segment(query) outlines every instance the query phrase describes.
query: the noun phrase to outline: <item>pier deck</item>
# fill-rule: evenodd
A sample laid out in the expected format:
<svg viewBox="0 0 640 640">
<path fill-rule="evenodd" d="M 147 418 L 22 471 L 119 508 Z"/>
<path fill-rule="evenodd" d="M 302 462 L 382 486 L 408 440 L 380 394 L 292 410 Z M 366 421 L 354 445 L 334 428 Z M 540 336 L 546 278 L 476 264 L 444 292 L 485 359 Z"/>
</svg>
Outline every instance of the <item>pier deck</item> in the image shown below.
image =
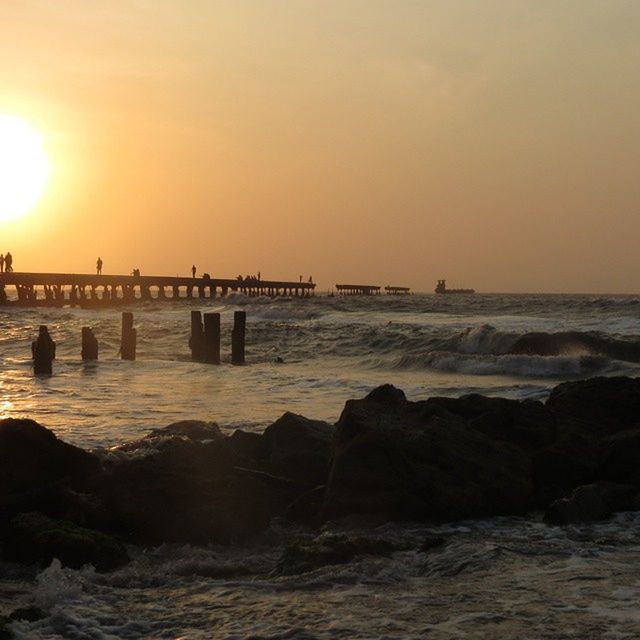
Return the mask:
<svg viewBox="0 0 640 640">
<path fill-rule="evenodd" d="M 180 300 L 198 298 L 213 298 L 219 295 L 226 296 L 230 292 L 239 292 L 249 296 L 308 296 L 314 293 L 316 283 L 260 280 L 254 278 L 234 279 L 151 276 L 75 274 L 16 272 L 0 273 L 0 305 L 38 306 L 112 306 L 143 300 Z M 13 300 L 7 291 L 9 287 L 15 288 L 16 296 Z"/>
</svg>

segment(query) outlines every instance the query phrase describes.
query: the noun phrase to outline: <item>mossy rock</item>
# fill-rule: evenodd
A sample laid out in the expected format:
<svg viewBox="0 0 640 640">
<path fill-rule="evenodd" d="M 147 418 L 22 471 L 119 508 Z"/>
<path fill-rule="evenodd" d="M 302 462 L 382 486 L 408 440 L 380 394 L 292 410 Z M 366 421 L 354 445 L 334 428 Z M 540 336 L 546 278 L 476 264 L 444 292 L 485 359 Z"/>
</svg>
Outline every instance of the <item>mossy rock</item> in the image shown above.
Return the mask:
<svg viewBox="0 0 640 640">
<path fill-rule="evenodd" d="M 10 522 L 5 532 L 3 543 L 3 556 L 5 560 L 28 564 L 40 564 L 47 567 L 55 557 L 64 565 L 73 568 L 79 568 L 86 564 L 91 564 L 99 571 L 108 571 L 127 563 L 130 559 L 124 545 L 117 539 L 98 531 L 81 527 L 67 521 L 55 520 L 37 512 L 30 512 L 17 515 Z"/>
</svg>

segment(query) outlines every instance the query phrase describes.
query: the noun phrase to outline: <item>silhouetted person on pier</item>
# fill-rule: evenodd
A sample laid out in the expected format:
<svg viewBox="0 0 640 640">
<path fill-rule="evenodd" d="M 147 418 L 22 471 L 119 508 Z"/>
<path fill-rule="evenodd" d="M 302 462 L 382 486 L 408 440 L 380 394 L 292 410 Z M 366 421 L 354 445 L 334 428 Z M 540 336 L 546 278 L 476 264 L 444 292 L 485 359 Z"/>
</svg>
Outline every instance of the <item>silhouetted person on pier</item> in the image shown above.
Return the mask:
<svg viewBox="0 0 640 640">
<path fill-rule="evenodd" d="M 303 276 L 301 275 L 300 274 L 299 279 L 300 283 L 302 283 Z"/>
<path fill-rule="evenodd" d="M 313 283 L 313 280 L 311 275 L 310 275 L 308 280 L 309 284 Z"/>
<path fill-rule="evenodd" d="M 258 271 L 257 276 L 257 280 L 260 281 L 261 279 L 261 275 L 260 271 Z"/>
<path fill-rule="evenodd" d="M 5 272 L 13 272 L 13 267 L 12 265 L 13 259 L 12 255 L 9 251 L 5 256 Z"/>
<path fill-rule="evenodd" d="M 193 265 L 191 269 L 193 279 L 194 277 L 195 279 L 197 270 L 195 265 Z"/>
<path fill-rule="evenodd" d="M 0 273 L 4 272 L 5 260 L 4 255 L 2 254 L 0 254 Z"/>
<path fill-rule="evenodd" d="M 102 275 L 102 270 L 103 262 L 101 258 L 99 256 L 96 263 L 97 276 L 98 275 Z"/>
</svg>

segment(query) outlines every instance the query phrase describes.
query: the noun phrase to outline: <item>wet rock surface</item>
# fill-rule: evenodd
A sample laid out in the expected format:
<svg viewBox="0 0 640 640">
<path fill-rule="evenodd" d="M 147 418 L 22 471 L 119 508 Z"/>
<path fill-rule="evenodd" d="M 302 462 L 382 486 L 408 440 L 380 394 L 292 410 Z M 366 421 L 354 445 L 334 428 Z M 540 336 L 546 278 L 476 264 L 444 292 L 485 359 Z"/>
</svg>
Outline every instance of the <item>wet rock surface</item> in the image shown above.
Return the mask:
<svg viewBox="0 0 640 640">
<path fill-rule="evenodd" d="M 107 451 L 88 452 L 62 442 L 51 432 L 31 420 L 0 420 L 0 538 L 4 553 L 23 562 L 44 562 L 52 555 L 70 564 L 80 561 L 67 552 L 64 541 L 87 532 L 128 543 L 151 545 L 167 542 L 203 544 L 241 542 L 261 534 L 276 517 L 316 526 L 329 519 L 359 518 L 379 523 L 391 520 L 437 521 L 522 513 L 532 508 L 545 509 L 549 523 L 565 524 L 603 519 L 620 510 L 636 509 L 640 475 L 640 381 L 628 378 L 597 378 L 558 385 L 545 403 L 491 398 L 476 395 L 411 402 L 400 389 L 384 384 L 362 399 L 348 401 L 336 426 L 287 412 L 261 434 L 238 431 L 226 437 L 215 423 L 185 420 L 154 431 L 142 438 Z M 348 558 L 365 552 L 353 540 L 325 540 L 290 550 L 280 570 L 296 572 L 298 567 Z M 48 535 L 59 547 L 42 545 L 38 527 L 50 532 L 58 527 L 59 536 Z M 82 559 L 107 568 L 109 561 L 87 551 Z M 22 551 L 15 532 L 26 526 Z"/>
<path fill-rule="evenodd" d="M 16 515 L 6 527 L 3 538 L 3 558 L 10 561 L 48 566 L 54 558 L 58 558 L 64 565 L 74 568 L 79 568 L 86 564 L 91 564 L 99 571 L 107 571 L 127 563 L 129 559 L 125 546 L 118 540 L 101 532 L 81 527 L 66 521 L 55 520 L 36 512 L 30 512 Z"/>
<path fill-rule="evenodd" d="M 291 575 L 308 572 L 327 565 L 336 565 L 348 563 L 358 556 L 387 556 L 399 548 L 389 541 L 378 537 L 367 537 L 342 533 L 340 534 L 323 534 L 312 539 L 298 542 L 286 547 L 276 567 L 276 573 L 282 575 Z"/>
</svg>

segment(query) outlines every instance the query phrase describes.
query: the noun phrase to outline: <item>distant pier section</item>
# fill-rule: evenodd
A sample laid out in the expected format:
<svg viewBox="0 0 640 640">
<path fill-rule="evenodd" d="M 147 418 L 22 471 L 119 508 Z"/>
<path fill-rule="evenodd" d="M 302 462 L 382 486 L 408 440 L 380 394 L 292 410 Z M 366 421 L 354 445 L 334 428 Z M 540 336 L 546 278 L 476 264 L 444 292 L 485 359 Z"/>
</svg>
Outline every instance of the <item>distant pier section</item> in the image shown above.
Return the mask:
<svg viewBox="0 0 640 640">
<path fill-rule="evenodd" d="M 35 306 L 112 306 L 150 300 L 187 300 L 197 298 L 213 298 L 227 295 L 231 292 L 238 292 L 248 296 L 281 296 L 306 297 L 314 294 L 316 284 L 311 282 L 296 282 L 263 280 L 255 278 L 224 279 L 205 277 L 196 278 L 184 277 L 72 274 L 16 272 L 0 273 L 0 305 Z M 15 297 L 9 294 L 15 289 Z"/>
<path fill-rule="evenodd" d="M 336 284 L 335 287 L 337 292 L 341 295 L 379 295 L 382 287 L 375 285 L 342 284 Z"/>
<path fill-rule="evenodd" d="M 411 293 L 410 287 L 394 286 L 389 285 L 385 287 L 385 290 L 388 295 L 407 295 Z"/>
</svg>

